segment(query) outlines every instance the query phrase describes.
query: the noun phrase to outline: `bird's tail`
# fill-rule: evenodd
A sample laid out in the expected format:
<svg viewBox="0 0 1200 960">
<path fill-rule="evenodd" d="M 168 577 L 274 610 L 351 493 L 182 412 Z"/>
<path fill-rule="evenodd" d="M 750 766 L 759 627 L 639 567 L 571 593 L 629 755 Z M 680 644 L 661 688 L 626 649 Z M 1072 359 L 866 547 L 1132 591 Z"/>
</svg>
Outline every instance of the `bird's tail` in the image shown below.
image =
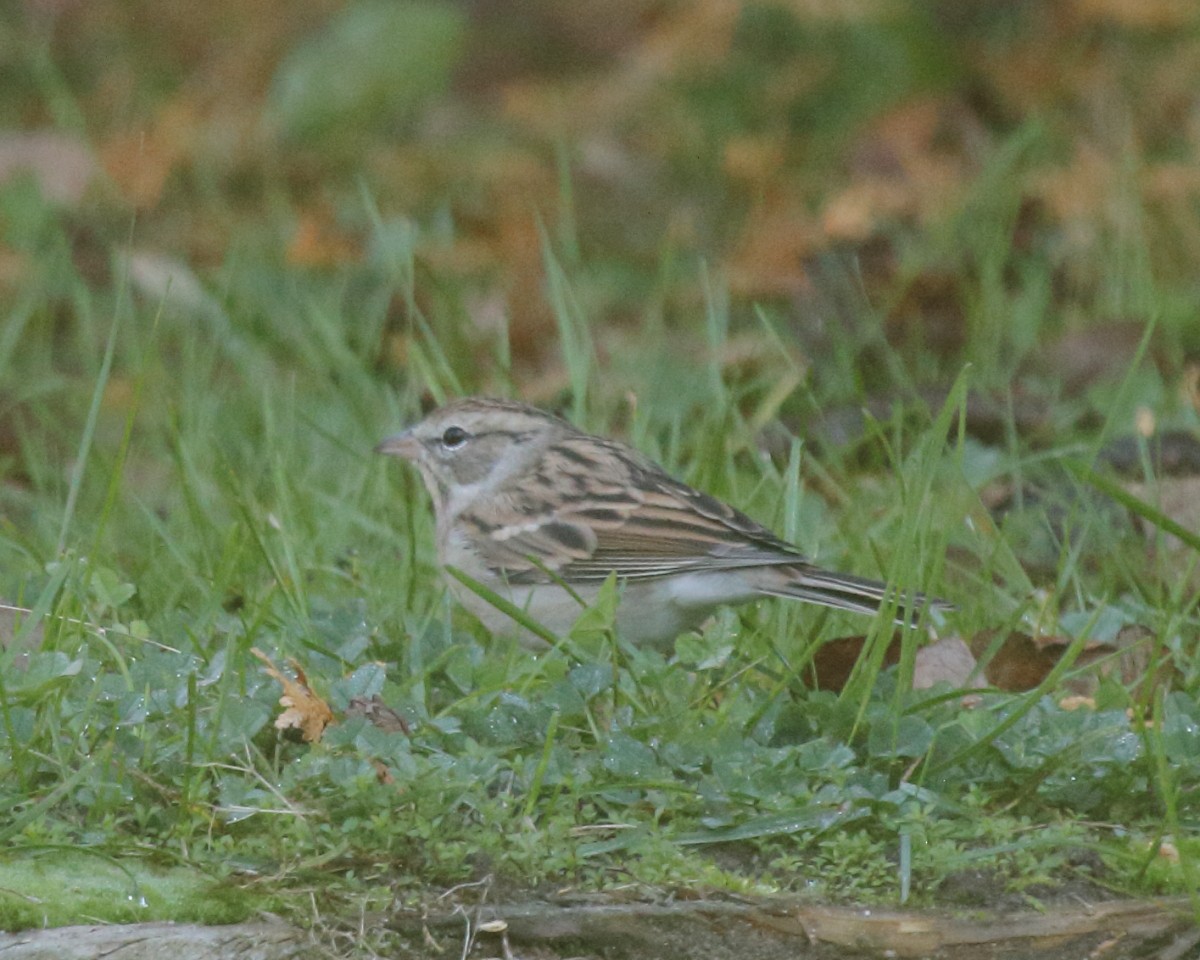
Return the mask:
<svg viewBox="0 0 1200 960">
<path fill-rule="evenodd" d="M 882 582 L 805 565 L 794 567 L 779 568 L 782 576 L 776 584 L 763 588 L 765 593 L 834 608 L 869 614 L 878 613 L 881 608 L 894 602 L 896 606 L 895 615 L 897 623 L 914 622 L 924 609 L 947 611 L 954 608 L 952 603 L 917 592 L 899 592 Z"/>
</svg>

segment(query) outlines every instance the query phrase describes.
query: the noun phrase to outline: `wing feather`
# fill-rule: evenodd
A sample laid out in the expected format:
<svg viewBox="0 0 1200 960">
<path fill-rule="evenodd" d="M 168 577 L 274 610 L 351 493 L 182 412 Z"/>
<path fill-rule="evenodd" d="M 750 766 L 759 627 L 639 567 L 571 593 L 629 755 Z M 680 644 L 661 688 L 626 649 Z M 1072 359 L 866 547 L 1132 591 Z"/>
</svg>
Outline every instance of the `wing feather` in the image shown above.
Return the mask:
<svg viewBox="0 0 1200 960">
<path fill-rule="evenodd" d="M 568 435 L 548 447 L 532 476 L 526 475 L 519 487 L 492 498 L 459 521 L 474 523 L 482 535 L 474 539 L 482 560 L 514 584 L 548 582 L 547 570 L 569 583 L 601 581 L 614 571 L 624 580 L 646 580 L 690 572 L 805 563 L 802 553 L 750 518 L 716 499 L 677 482 L 649 460 L 617 444 L 581 435 Z"/>
</svg>

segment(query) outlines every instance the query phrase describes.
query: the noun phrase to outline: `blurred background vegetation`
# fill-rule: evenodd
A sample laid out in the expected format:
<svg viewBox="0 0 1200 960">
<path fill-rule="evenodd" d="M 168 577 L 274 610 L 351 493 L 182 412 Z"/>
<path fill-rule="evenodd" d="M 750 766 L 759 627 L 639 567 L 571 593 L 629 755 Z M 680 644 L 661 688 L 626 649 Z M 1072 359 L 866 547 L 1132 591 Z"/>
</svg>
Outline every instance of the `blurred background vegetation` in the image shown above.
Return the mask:
<svg viewBox="0 0 1200 960">
<path fill-rule="evenodd" d="M 420 298 L 453 297 L 469 353 L 507 324 L 515 377 L 531 400 L 551 399 L 565 383 L 544 276 L 542 232 L 548 229 L 578 270 L 576 294 L 604 352 L 663 328 L 693 331 L 704 308 L 697 261 L 727 282 L 734 323 L 752 329 L 755 306 L 772 310 L 801 363 L 823 356 L 811 373 L 818 398 L 844 401 L 897 386 L 877 336 L 898 351 L 917 382 L 940 383 L 971 359 L 983 386 L 1006 387 L 1022 374 L 1036 396 L 1039 373 L 1077 390 L 1094 382 L 1098 366 L 1123 371 L 1150 311 L 1150 277 L 1170 363 L 1200 351 L 1194 306 L 1200 244 L 1196 215 L 1200 186 L 1200 15 L 1188 0 L 880 0 L 767 2 L 628 0 L 574 6 L 536 0 L 453 2 L 184 3 L 179 0 L 23 0 L 0 24 L 0 175 L 5 179 L 0 294 L 10 304 L 44 264 L 37 231 L 21 220 L 18 171 L 31 171 L 66 223 L 67 256 L 89 284 L 107 283 L 113 246 L 129 251 L 132 284 L 153 300 L 172 260 L 188 266 L 210 297 L 223 297 L 222 270 L 247 257 L 271 257 L 304 274 L 349 277 L 379 252 L 371 217 L 419 230 Z M 381 369 L 400 378 L 410 326 L 398 301 L 374 346 Z M 755 364 L 753 345 L 729 363 Z M 343 309 L 361 308 L 348 282 Z M 1104 335 L 1069 336 L 1099 324 Z M 620 388 L 646 386 L 622 373 Z"/>
</svg>

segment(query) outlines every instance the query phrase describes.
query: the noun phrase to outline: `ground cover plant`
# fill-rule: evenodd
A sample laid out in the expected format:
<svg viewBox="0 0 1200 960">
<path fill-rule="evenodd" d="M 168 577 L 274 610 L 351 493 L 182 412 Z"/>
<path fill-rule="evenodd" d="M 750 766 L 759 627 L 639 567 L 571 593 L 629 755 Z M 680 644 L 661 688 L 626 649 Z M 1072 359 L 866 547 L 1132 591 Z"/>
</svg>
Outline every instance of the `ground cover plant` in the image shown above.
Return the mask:
<svg viewBox="0 0 1200 960">
<path fill-rule="evenodd" d="M 1102 14 L 1057 4 L 956 17 L 939 3 L 832 15 L 775 4 L 618 4 L 609 26 L 530 3 L 514 29 L 483 7 L 358 3 L 282 26 L 265 12 L 234 42 L 222 30 L 234 4 L 120 20 L 105 3 L 26 13 L 0 37 L 15 58 L 0 108 L 7 127 L 55 127 L 53 141 L 8 136 L 0 180 L 0 874 L 0 919 L 10 929 L 95 916 L 231 920 L 269 910 L 334 927 L 363 910 L 571 892 L 637 899 L 791 893 L 834 902 L 992 908 L 1078 895 L 1196 894 L 1198 813 L 1197 386 L 1195 131 L 1176 123 L 1194 81 L 1195 15 L 1144 22 L 1115 2 Z M 978 667 L 948 678 L 920 655 L 929 633 L 777 601 L 725 613 L 665 651 L 632 648 L 612 631 L 612 593 L 546 654 L 489 635 L 447 601 L 434 564 L 431 510 L 415 473 L 372 453 L 375 443 L 434 403 L 470 392 L 520 396 L 638 446 L 688 482 L 735 504 L 830 566 L 947 597 L 959 608 L 934 626 Z M 276 729 L 281 684 L 299 671 L 336 722 L 302 734 Z M 1070 36 L 1043 86 L 1018 70 Z M 54 171 L 82 161 L 91 186 L 75 193 Z M 149 48 L 176 17 L 192 41 Z M 346 58 L 379 35 L 384 53 Z"/>
</svg>

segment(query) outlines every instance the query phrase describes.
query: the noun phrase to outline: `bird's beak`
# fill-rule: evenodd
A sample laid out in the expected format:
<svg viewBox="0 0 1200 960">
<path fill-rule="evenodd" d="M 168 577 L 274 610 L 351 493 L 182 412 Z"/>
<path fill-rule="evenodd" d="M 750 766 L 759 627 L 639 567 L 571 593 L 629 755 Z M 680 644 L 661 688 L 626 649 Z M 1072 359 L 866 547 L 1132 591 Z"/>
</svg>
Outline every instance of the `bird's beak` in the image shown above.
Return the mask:
<svg viewBox="0 0 1200 960">
<path fill-rule="evenodd" d="M 385 439 L 375 447 L 375 452 L 399 457 L 411 460 L 416 458 L 419 448 L 419 441 L 412 434 L 410 430 L 406 430 Z"/>
</svg>

